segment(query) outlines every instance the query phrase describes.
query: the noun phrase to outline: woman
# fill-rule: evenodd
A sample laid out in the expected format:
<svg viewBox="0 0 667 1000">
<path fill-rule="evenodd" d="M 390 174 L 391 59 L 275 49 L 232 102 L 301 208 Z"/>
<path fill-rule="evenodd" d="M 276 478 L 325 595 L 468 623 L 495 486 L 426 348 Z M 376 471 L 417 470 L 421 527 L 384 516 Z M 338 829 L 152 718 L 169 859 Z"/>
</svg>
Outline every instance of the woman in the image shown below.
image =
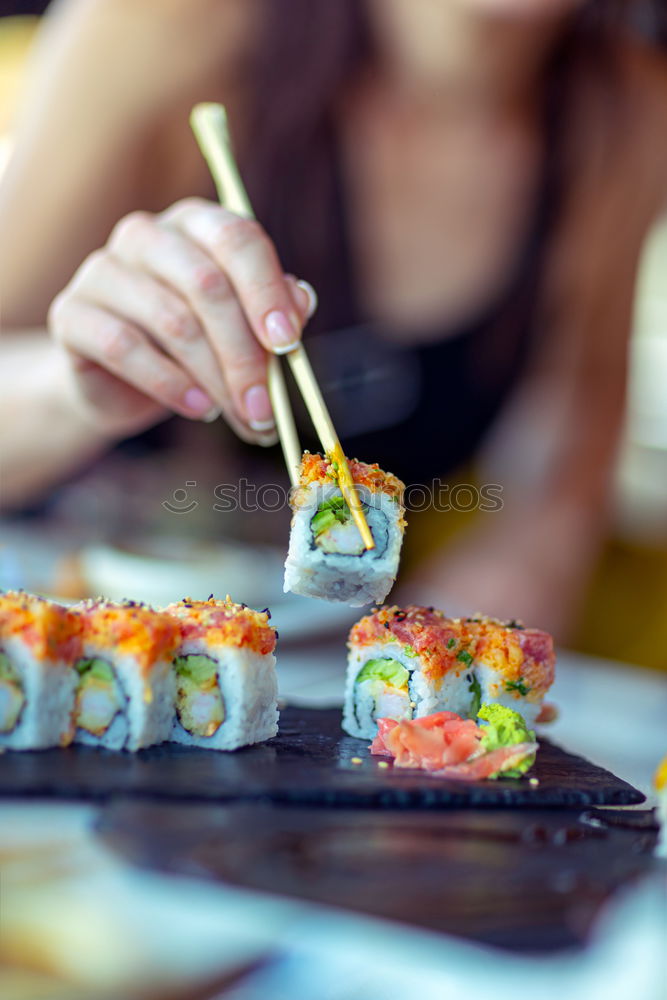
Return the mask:
<svg viewBox="0 0 667 1000">
<path fill-rule="evenodd" d="M 437 553 L 419 577 L 430 602 L 518 615 L 558 630 L 565 625 L 600 541 L 606 489 L 622 415 L 634 280 L 644 234 L 667 202 L 667 66 L 657 53 L 624 34 L 622 16 L 638 4 L 549 0 L 368 0 L 364 3 L 320 0 L 133 0 L 67 0 L 56 7 L 38 45 L 15 152 L 0 189 L 0 257 L 6 330 L 0 407 L 12 438 L 3 442 L 6 497 L 16 502 L 35 494 L 110 446 L 176 413 L 200 421 L 222 416 L 243 439 L 265 445 L 276 441 L 265 382 L 266 352 L 283 352 L 298 339 L 319 295 L 318 323 L 330 358 L 337 353 L 382 369 L 384 354 L 417 366 L 414 397 L 382 426 L 363 425 L 344 437 L 349 450 L 429 481 L 470 457 L 492 430 L 494 473 L 504 486 L 504 508 L 452 551 Z M 187 127 L 188 109 L 202 98 L 226 103 L 260 225 L 235 217 L 210 201 L 211 185 Z M 366 333 L 338 340 L 335 330 L 359 324 Z"/>
</svg>

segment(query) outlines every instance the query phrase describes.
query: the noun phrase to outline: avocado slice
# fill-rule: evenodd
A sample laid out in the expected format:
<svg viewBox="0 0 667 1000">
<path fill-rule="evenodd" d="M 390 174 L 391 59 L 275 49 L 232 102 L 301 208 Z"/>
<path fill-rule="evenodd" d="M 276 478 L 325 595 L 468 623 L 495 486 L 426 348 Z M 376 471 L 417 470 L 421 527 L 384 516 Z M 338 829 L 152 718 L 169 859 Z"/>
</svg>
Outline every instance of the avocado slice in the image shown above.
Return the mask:
<svg viewBox="0 0 667 1000">
<path fill-rule="evenodd" d="M 9 733 L 14 729 L 18 721 L 25 703 L 25 697 L 20 677 L 13 667 L 6 653 L 0 652 L 0 733 Z"/>
<path fill-rule="evenodd" d="M 202 685 L 211 681 L 217 683 L 218 664 L 210 657 L 200 654 L 191 654 L 183 656 L 176 657 L 173 662 L 175 670 L 179 678 L 186 678 L 197 685 Z"/>
<path fill-rule="evenodd" d="M 116 680 L 111 665 L 106 661 L 100 658 L 86 658 L 78 660 L 74 667 L 82 679 L 87 678 L 94 678 L 101 681 L 112 683 Z"/>
<path fill-rule="evenodd" d="M 475 674 L 470 675 L 468 690 L 472 695 L 472 701 L 469 713 L 469 718 L 476 719 L 481 706 L 482 691 L 480 683 Z"/>
<path fill-rule="evenodd" d="M 4 652 L 0 652 L 0 681 L 4 680 L 13 681 L 20 685 L 20 681 L 17 673 L 11 663 L 10 659 Z"/>
<path fill-rule="evenodd" d="M 337 495 L 319 504 L 317 511 L 311 521 L 311 526 L 315 539 L 325 532 L 337 523 L 344 524 L 348 522 L 350 518 L 350 511 L 343 497 L 339 495 Z"/>
<path fill-rule="evenodd" d="M 409 671 L 397 660 L 390 658 L 375 658 L 367 661 L 356 677 L 356 684 L 371 680 L 378 680 L 397 688 L 406 688 L 409 680 Z"/>
<path fill-rule="evenodd" d="M 178 718 L 183 728 L 194 735 L 207 737 L 215 734 L 225 719 L 226 714 L 224 702 L 218 683 L 218 664 L 210 657 L 200 654 L 192 654 L 175 658 L 174 667 L 177 677 L 177 691 L 176 706 Z"/>
</svg>

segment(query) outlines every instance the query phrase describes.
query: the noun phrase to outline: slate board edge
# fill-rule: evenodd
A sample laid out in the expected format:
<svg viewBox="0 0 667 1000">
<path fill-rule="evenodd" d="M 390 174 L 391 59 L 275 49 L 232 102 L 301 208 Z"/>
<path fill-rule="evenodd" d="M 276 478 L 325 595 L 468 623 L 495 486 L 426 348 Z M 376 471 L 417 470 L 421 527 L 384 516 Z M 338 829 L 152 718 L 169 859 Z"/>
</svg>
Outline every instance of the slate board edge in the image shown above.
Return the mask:
<svg viewBox="0 0 667 1000">
<path fill-rule="evenodd" d="M 272 802 L 283 805 L 331 808 L 373 808 L 382 809 L 443 810 L 455 808 L 476 808 L 487 809 L 532 807 L 554 809 L 639 805 L 647 800 L 644 794 L 621 778 L 544 738 L 543 742 L 564 756 L 595 770 L 602 780 L 607 775 L 612 787 L 605 789 L 550 788 L 518 787 L 516 783 L 492 786 L 492 782 L 473 790 L 470 786 L 440 785 L 434 781 L 433 788 L 405 789 L 398 786 L 369 789 L 324 788 L 321 784 L 311 784 L 312 778 L 294 789 L 274 788 L 221 790 L 219 785 L 211 791 L 129 786 L 110 782 L 100 791 L 89 784 L 66 779 L 54 785 L 52 779 L 33 780 L 27 787 L 3 784 L 0 774 L 0 798 L 53 798 L 104 802 L 121 798 L 167 801 L 236 803 Z M 339 725 L 340 709 L 308 709 L 302 706 L 291 706 L 282 714 L 286 724 L 282 733 L 265 745 L 270 747 L 289 737 L 306 735 L 318 740 L 324 738 L 321 724 L 335 714 L 334 735 L 359 744 L 360 749 L 367 749 L 367 741 L 354 739 L 344 734 Z M 186 753 L 201 754 L 196 748 L 187 748 Z M 202 751 L 207 755 L 218 756 L 214 751 Z M 84 748 L 89 754 L 93 748 Z"/>
</svg>

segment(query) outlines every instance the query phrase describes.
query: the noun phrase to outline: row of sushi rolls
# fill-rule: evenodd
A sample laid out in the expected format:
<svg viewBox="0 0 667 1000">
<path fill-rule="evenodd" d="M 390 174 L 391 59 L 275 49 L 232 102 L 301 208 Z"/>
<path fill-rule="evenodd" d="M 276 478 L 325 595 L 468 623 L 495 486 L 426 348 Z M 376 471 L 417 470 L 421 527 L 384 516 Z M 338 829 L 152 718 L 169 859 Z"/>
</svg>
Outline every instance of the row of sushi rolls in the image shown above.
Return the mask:
<svg viewBox="0 0 667 1000">
<path fill-rule="evenodd" d="M 68 607 L 21 591 L 0 594 L 0 747 L 19 751 L 80 743 L 133 752 L 165 740 L 224 752 L 272 738 L 278 731 L 278 692 L 275 651 L 277 638 L 268 609 L 257 611 L 226 598 L 201 601 L 185 599 L 158 610 L 130 600 L 115 604 L 100 598 Z M 533 725 L 551 720 L 555 710 L 543 700 L 554 680 L 555 654 L 551 635 L 515 621 L 504 622 L 486 617 L 451 618 L 433 607 L 378 606 L 365 615 L 351 628 L 342 727 L 351 736 L 371 742 L 370 753 L 393 760 L 393 767 L 422 769 L 447 779 L 473 780 L 524 776 L 531 769 L 538 748 Z M 352 460 L 349 464 L 375 544 L 367 550 L 339 487 L 335 462 L 306 452 L 303 457 L 299 485 L 292 497 L 292 526 L 285 572 L 285 591 L 360 606 L 383 602 L 396 577 L 405 524 L 402 482 L 375 466 Z"/>
</svg>

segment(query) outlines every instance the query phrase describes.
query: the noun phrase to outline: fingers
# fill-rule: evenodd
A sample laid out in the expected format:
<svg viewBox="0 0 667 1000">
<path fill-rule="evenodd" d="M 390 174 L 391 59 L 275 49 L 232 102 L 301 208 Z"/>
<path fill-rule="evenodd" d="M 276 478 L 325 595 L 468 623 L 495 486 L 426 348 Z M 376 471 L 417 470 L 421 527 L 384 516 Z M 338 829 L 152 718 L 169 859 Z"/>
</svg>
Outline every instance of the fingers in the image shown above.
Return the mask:
<svg viewBox="0 0 667 1000">
<path fill-rule="evenodd" d="M 283 272 L 271 242 L 258 224 L 203 201 L 188 199 L 159 216 L 136 212 L 122 220 L 115 228 L 106 248 L 88 257 L 67 289 L 54 302 L 49 319 L 54 335 L 70 352 L 102 368 L 160 405 L 195 419 L 214 419 L 221 411 L 239 436 L 263 445 L 276 442 L 275 424 L 266 383 L 266 350 L 282 353 L 299 342 L 300 330 L 318 305 L 313 287 Z"/>
<path fill-rule="evenodd" d="M 64 347 L 110 371 L 163 406 L 192 419 L 214 420 L 220 411 L 211 398 L 198 386 L 186 372 L 154 346 L 139 327 L 99 307 L 63 295 L 54 301 L 50 316 L 51 327 L 55 337 Z"/>
<path fill-rule="evenodd" d="M 222 407 L 228 396 L 219 365 L 199 321 L 187 303 L 170 289 L 142 271 L 131 268 L 123 262 L 102 251 L 91 255 L 80 269 L 72 285 L 79 297 L 95 305 L 101 306 L 139 326 L 167 353 L 185 367 L 195 381 Z"/>
<path fill-rule="evenodd" d="M 240 217 L 219 206 L 195 199 L 189 199 L 174 206 L 163 215 L 165 222 L 187 236 L 204 250 L 228 278 L 250 327 L 258 340 L 268 350 L 277 353 L 285 353 L 294 347 L 300 339 L 303 320 L 283 271 L 274 246 L 260 225 L 254 220 Z"/>
<path fill-rule="evenodd" d="M 175 344 L 170 337 L 167 349 L 189 367 L 206 386 L 205 372 L 213 366 L 225 386 L 224 395 L 215 396 L 228 418 L 230 409 L 254 431 L 264 432 L 274 427 L 274 421 L 266 386 L 266 355 L 249 326 L 235 292 L 226 276 L 204 250 L 175 229 L 154 224 L 150 218 L 144 221 L 141 217 L 118 227 L 111 239 L 111 250 L 133 271 L 146 273 L 177 294 L 197 319 L 202 335 Z M 164 344 L 164 335 L 157 332 L 160 342 Z M 150 328 L 157 328 L 155 319 Z"/>
</svg>

